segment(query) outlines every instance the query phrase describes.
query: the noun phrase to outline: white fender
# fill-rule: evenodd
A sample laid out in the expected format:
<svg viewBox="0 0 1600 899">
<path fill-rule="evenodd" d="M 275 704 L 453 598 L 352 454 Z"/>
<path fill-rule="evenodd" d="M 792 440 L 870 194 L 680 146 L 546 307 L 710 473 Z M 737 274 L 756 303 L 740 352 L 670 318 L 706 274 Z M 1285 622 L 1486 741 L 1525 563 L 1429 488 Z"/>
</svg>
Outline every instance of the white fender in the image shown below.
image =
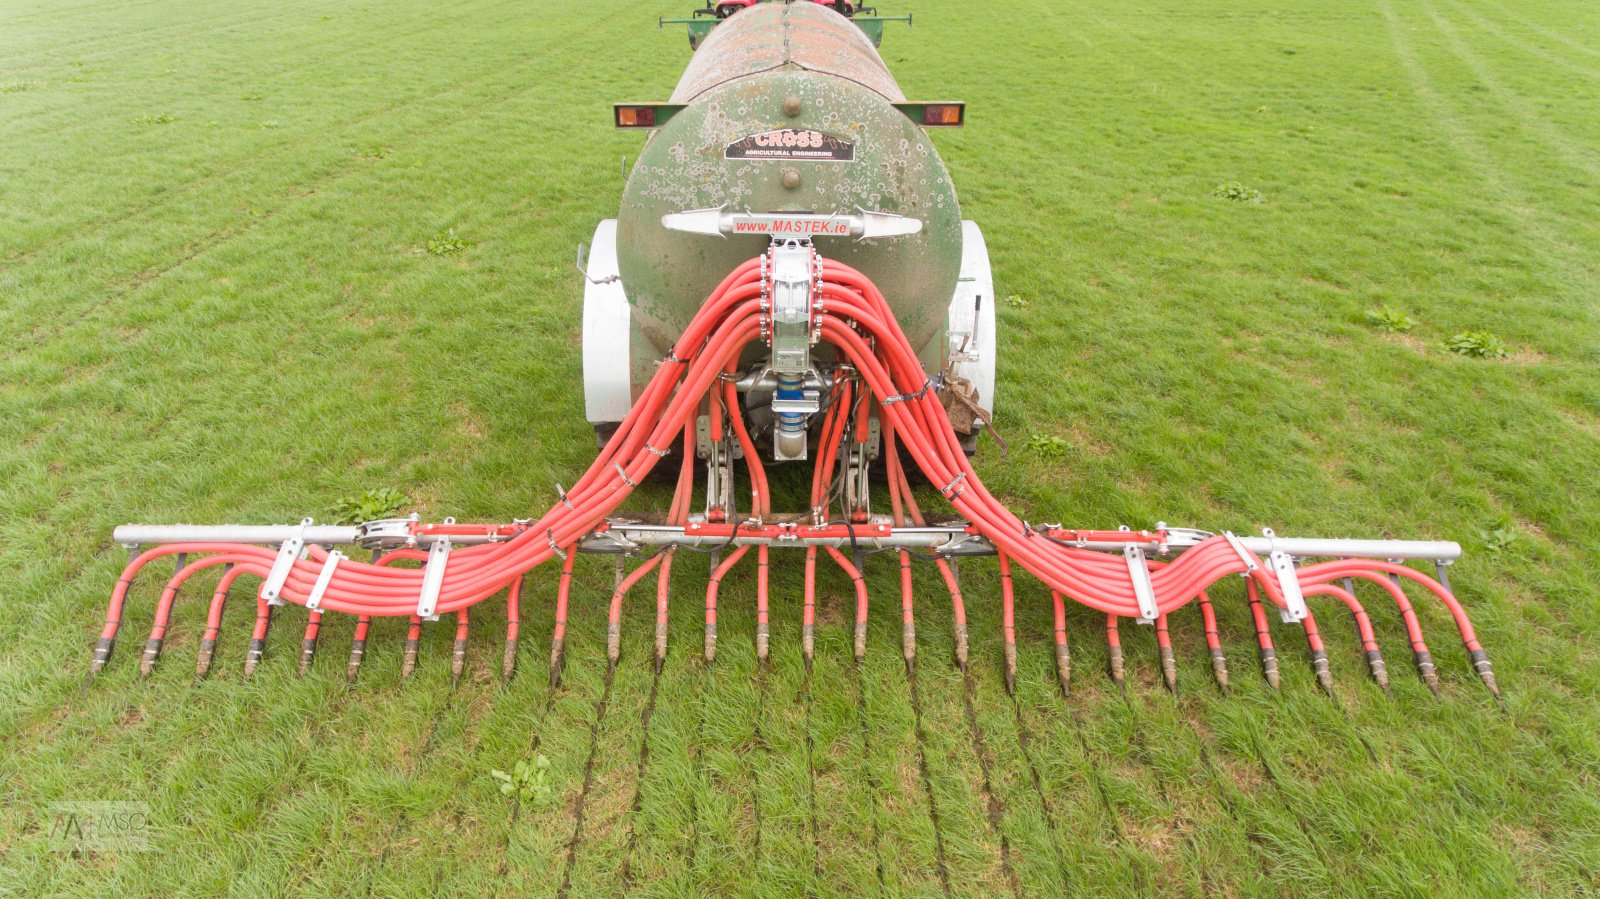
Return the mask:
<svg viewBox="0 0 1600 899">
<path fill-rule="evenodd" d="M 616 246 L 617 220 L 607 219 L 600 222 L 594 233 L 587 260 L 582 329 L 583 379 L 587 421 L 593 424 L 621 422 L 632 406 L 631 364 L 631 310 L 619 276 Z"/>
<path fill-rule="evenodd" d="M 992 416 L 994 411 L 996 358 L 996 301 L 988 253 L 981 230 L 974 221 L 963 221 L 963 250 L 958 283 L 949 307 L 947 330 L 950 358 L 954 363 L 954 374 L 968 380 L 978 389 L 978 405 Z"/>
</svg>

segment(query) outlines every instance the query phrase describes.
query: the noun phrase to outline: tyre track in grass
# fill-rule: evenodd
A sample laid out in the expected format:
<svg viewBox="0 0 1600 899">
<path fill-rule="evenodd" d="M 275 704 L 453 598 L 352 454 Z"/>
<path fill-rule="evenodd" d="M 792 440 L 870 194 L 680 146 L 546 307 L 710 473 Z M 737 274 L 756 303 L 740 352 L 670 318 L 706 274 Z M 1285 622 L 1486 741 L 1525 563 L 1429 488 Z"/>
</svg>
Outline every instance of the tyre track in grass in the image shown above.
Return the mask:
<svg viewBox="0 0 1600 899">
<path fill-rule="evenodd" d="M 125 639 L 127 634 L 129 630 L 128 626 L 132 623 L 125 619 L 124 626 L 124 633 L 123 635 Z M 190 258 L 194 258 L 200 252 L 197 250 L 195 250 L 185 256 L 185 260 Z M 570 73 L 573 69 L 577 68 L 582 63 L 578 63 L 568 68 L 565 72 L 561 73 L 562 75 Z M 498 102 L 505 102 L 513 99 L 515 95 L 504 97 Z M 159 423 L 151 428 L 150 430 L 156 429 L 170 422 L 166 422 L 162 423 Z M 80 694 L 89 687 L 86 684 L 76 692 Z M 521 206 L 525 205 L 525 200 L 519 200 L 515 206 Z M 91 573 L 85 572 L 80 579 L 80 580 L 84 577 L 91 577 Z M 388 283 L 392 283 L 396 279 L 391 279 Z M 130 705 L 127 707 L 132 708 L 132 701 L 130 701 Z M 260 222 L 255 222 L 251 225 L 259 223 Z M 182 264 L 180 263 L 175 263 L 173 267 L 177 264 Z M 276 214 L 276 210 L 275 210 L 273 214 Z"/>
<path fill-rule="evenodd" d="M 66 44 L 34 49 L 0 58 L 0 65 L 43 53 L 52 53 L 83 44 L 99 44 L 130 37 L 137 38 L 88 56 L 73 54 L 73 61 L 96 60 L 114 56 L 136 47 L 149 45 L 150 35 L 172 33 L 181 34 L 186 38 L 200 37 L 230 28 L 242 27 L 264 21 L 281 20 L 283 16 L 281 11 L 247 19 L 239 19 L 199 31 L 190 30 L 197 24 L 223 21 L 238 11 L 236 9 L 224 14 L 207 18 L 198 23 L 186 21 L 180 24 L 157 26 L 134 32 L 118 32 L 84 39 Z M 60 58 L 41 61 L 35 64 L 7 68 L 7 74 L 31 72 L 61 62 Z M 307 10 L 319 8 L 319 4 L 311 3 L 306 6 Z"/>
<path fill-rule="evenodd" d="M 397 110 L 426 104 L 473 83 L 498 77 L 542 58 L 544 47 L 509 64 L 462 77 L 413 96 L 395 101 L 302 137 L 264 147 L 236 160 L 229 160 L 175 190 L 169 190 L 160 197 L 127 210 L 87 222 L 68 234 L 54 235 L 30 250 L 11 254 L 5 260 L 13 271 L 50 251 L 61 251 L 67 243 L 72 243 L 153 211 L 164 210 L 232 175 L 261 168 L 261 164 L 325 144 L 336 136 L 355 130 Z M 349 158 L 340 158 L 339 163 L 309 179 L 313 184 L 343 170 L 346 175 L 363 171 L 363 166 Z M 292 183 L 290 188 L 275 198 L 285 198 L 300 194 L 307 182 L 303 179 Z M 418 133 L 427 134 L 426 126 L 418 126 L 398 139 L 414 138 Z M 132 276 L 137 279 L 153 265 Z M 492 104 L 480 104 L 474 111 Z M 425 29 L 418 29 L 412 34 L 421 34 Z"/>
<path fill-rule="evenodd" d="M 173 271 L 270 220 L 305 197 L 315 195 L 319 190 L 340 182 L 365 169 L 347 163 L 330 167 L 306 182 L 301 182 L 277 197 L 279 204 L 259 217 L 221 228 L 185 245 L 181 253 L 111 283 L 101 295 L 84 306 L 60 310 L 57 314 L 67 320 L 54 322 L 52 328 L 39 321 L 41 310 L 36 305 L 23 310 L 13 310 L 13 319 L 24 311 L 33 327 L 10 329 L 12 339 L 4 349 L 15 353 L 25 344 L 37 345 L 59 338 L 68 327 L 82 323 L 101 309 L 132 296 Z M 548 89 L 554 80 L 564 78 L 588 63 L 589 58 L 581 56 L 587 49 L 574 47 L 568 55 L 580 56 L 564 69 L 541 77 L 537 81 L 466 109 L 457 109 L 435 121 L 406 131 L 395 143 L 430 137 L 477 117 L 487 110 L 516 100 L 527 94 Z M 498 75 L 526 65 L 526 59 L 493 72 Z M 433 97 L 448 93 L 454 88 L 447 88 Z M 470 77 L 457 83 L 482 80 Z"/>
<path fill-rule="evenodd" d="M 1437 11 L 1427 0 L 1423 0 L 1418 7 L 1426 14 L 1435 30 L 1444 40 L 1450 53 L 1469 68 L 1500 106 L 1514 115 L 1530 131 L 1538 135 L 1543 143 L 1565 161 L 1566 165 L 1593 179 L 1600 178 L 1600 158 L 1591 150 L 1587 150 L 1574 143 L 1547 120 L 1533 111 L 1528 102 L 1506 85 L 1460 37 L 1454 25 Z"/>
<path fill-rule="evenodd" d="M 1552 64 L 1584 77 L 1591 78 L 1600 78 L 1600 69 L 1579 63 L 1516 35 L 1509 33 L 1498 24 L 1472 10 L 1469 3 L 1456 3 L 1451 6 L 1456 13 L 1465 17 L 1479 30 L 1492 36 L 1504 44 L 1518 48 L 1527 54 L 1537 57 L 1545 63 Z"/>
<path fill-rule="evenodd" d="M 1376 6 L 1387 26 L 1393 49 L 1418 103 L 1446 135 L 1457 156 L 1478 172 L 1479 180 L 1500 196 L 1499 205 L 1509 226 L 1521 232 L 1529 246 L 1529 256 L 1553 255 L 1574 283 L 1585 283 L 1593 277 L 1595 266 L 1592 256 L 1561 232 L 1546 225 L 1542 220 L 1552 214 L 1532 201 L 1525 191 L 1508 177 L 1507 172 L 1493 160 L 1482 137 L 1460 122 L 1452 107 L 1435 86 L 1404 33 L 1390 0 L 1375 0 Z"/>
<path fill-rule="evenodd" d="M 1493 8 L 1497 9 L 1517 24 L 1543 37 L 1556 42 L 1585 55 L 1600 58 L 1600 47 L 1591 46 L 1575 40 L 1558 30 L 1552 29 L 1516 14 L 1510 4 L 1493 4 Z"/>
<path fill-rule="evenodd" d="M 96 110 L 69 107 L 60 109 L 65 115 L 48 121 L 42 116 L 33 116 L 26 120 L 29 125 L 47 124 L 60 127 L 39 127 L 28 130 L 12 129 L 7 135 L 20 144 L 64 144 L 82 140 L 83 133 L 105 125 L 105 118 L 92 115 Z M 380 49 L 408 42 L 420 35 L 437 33 L 438 23 L 430 22 L 405 31 L 391 31 L 380 39 L 366 43 L 345 45 L 346 55 L 339 63 L 347 67 L 358 67 L 367 63 L 359 54 L 374 54 L 378 63 L 393 56 L 379 53 Z M 260 74 L 256 80 L 249 82 L 250 89 L 267 88 L 273 82 L 303 71 L 321 63 L 326 65 L 326 52 L 321 50 L 299 57 L 300 62 Z M 319 36 L 325 41 L 336 44 L 346 40 L 353 41 L 369 36 L 370 32 L 355 27 L 348 32 Z M 470 14 L 486 19 L 492 11 L 503 7 L 513 0 L 476 0 L 491 5 Z M 283 139 L 256 152 L 252 156 L 296 143 L 296 139 L 286 134 Z M 315 134 L 337 129 L 346 123 L 336 121 L 328 126 L 309 133 Z M 296 36 L 294 30 L 271 34 L 273 38 L 286 39 Z M 407 105 L 412 101 L 402 101 L 388 105 L 389 110 Z M 213 85 L 213 92 L 235 89 L 231 86 Z M 124 103 L 112 103 L 117 110 L 126 111 Z M 213 167 L 213 172 L 231 167 L 223 165 Z M 351 127 L 366 120 L 366 116 L 351 123 Z M 482 22 L 484 28 L 498 23 Z M 183 110 L 176 109 L 182 119 Z M 286 61 L 281 56 L 276 62 Z"/>
</svg>

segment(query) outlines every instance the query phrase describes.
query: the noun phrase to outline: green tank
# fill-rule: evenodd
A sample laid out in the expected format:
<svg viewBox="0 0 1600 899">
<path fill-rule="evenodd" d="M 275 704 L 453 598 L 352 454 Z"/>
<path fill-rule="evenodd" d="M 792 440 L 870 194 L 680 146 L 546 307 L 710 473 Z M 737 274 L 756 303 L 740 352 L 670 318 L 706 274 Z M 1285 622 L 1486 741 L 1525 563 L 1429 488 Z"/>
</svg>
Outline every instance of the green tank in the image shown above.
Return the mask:
<svg viewBox="0 0 1600 899">
<path fill-rule="evenodd" d="M 869 38 L 844 15 L 814 3 L 758 3 L 718 23 L 695 52 L 631 170 L 615 223 L 601 223 L 586 271 L 585 372 L 588 418 L 598 426 L 619 420 L 711 291 L 734 267 L 768 249 L 769 236 L 690 233 L 665 227 L 663 216 L 720 207 L 727 213 L 893 214 L 921 222 L 916 234 L 859 240 L 839 235 L 814 238 L 818 253 L 856 267 L 884 289 L 895 315 L 931 375 L 945 369 L 955 354 L 963 364 L 974 362 L 980 345 L 993 346 L 993 328 L 955 353 L 950 340 L 963 313 L 969 338 L 993 317 L 978 295 L 989 288 L 988 260 L 975 225 L 963 223 L 954 187 L 938 152 Z M 993 351 L 980 361 L 978 379 L 992 392 Z"/>
</svg>

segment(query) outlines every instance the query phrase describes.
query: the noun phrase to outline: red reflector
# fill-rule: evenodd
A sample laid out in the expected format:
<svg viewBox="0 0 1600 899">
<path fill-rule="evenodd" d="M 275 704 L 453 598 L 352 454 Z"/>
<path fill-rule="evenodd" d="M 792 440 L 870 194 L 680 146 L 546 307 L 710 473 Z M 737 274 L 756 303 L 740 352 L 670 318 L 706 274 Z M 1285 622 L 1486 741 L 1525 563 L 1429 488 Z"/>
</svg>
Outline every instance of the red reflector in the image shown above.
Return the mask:
<svg viewBox="0 0 1600 899">
<path fill-rule="evenodd" d="M 617 127 L 654 128 L 656 123 L 656 108 L 649 106 L 626 106 L 618 105 L 616 109 L 616 121 Z"/>
<path fill-rule="evenodd" d="M 963 122 L 964 104 L 928 104 L 923 107 L 922 124 L 926 126 L 960 126 Z"/>
</svg>

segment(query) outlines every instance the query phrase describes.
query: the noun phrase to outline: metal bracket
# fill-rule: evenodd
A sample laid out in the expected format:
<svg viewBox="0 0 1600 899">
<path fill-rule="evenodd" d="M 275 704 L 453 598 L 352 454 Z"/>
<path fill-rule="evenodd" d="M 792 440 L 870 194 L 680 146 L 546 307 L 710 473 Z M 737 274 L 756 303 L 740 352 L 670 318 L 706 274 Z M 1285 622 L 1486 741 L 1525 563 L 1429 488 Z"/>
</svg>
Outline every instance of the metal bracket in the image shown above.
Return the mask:
<svg viewBox="0 0 1600 899">
<path fill-rule="evenodd" d="M 586 245 L 580 242 L 577 249 L 576 267 L 580 274 L 590 283 L 597 285 L 602 285 L 621 281 L 620 275 L 613 275 L 600 279 L 591 278 L 587 273 Z"/>
<path fill-rule="evenodd" d="M 339 563 L 346 557 L 340 551 L 332 550 L 329 554 L 307 600 L 306 607 L 308 611 L 315 612 L 319 610 L 323 598 Z"/>
<path fill-rule="evenodd" d="M 1159 615 L 1158 609 L 1144 551 L 1140 546 L 1130 544 L 1124 547 L 1123 552 L 1140 610 L 1140 616 L 1136 621 L 1141 624 L 1153 624 Z"/>
<path fill-rule="evenodd" d="M 1232 532 L 1225 531 L 1221 533 L 1245 566 L 1246 570 L 1240 575 L 1247 578 L 1250 573 L 1260 569 L 1252 555 Z"/>
<path fill-rule="evenodd" d="M 267 577 L 261 586 L 258 596 L 272 607 L 285 604 L 280 594 L 295 561 L 304 556 L 305 548 L 304 531 L 313 523 L 313 519 L 308 517 L 301 520 L 298 533 L 283 542 Z"/>
<path fill-rule="evenodd" d="M 450 538 L 440 536 L 430 547 L 424 569 L 424 578 L 420 597 L 416 612 L 418 617 L 431 621 L 439 620 L 436 610 L 451 544 Z"/>
<path fill-rule="evenodd" d="M 1277 576 L 1285 601 L 1285 608 L 1280 610 L 1282 620 L 1286 623 L 1302 623 L 1307 616 L 1308 611 L 1298 578 L 1293 557 L 1285 552 L 1276 550 L 1269 553 L 1269 564 Z"/>
</svg>

